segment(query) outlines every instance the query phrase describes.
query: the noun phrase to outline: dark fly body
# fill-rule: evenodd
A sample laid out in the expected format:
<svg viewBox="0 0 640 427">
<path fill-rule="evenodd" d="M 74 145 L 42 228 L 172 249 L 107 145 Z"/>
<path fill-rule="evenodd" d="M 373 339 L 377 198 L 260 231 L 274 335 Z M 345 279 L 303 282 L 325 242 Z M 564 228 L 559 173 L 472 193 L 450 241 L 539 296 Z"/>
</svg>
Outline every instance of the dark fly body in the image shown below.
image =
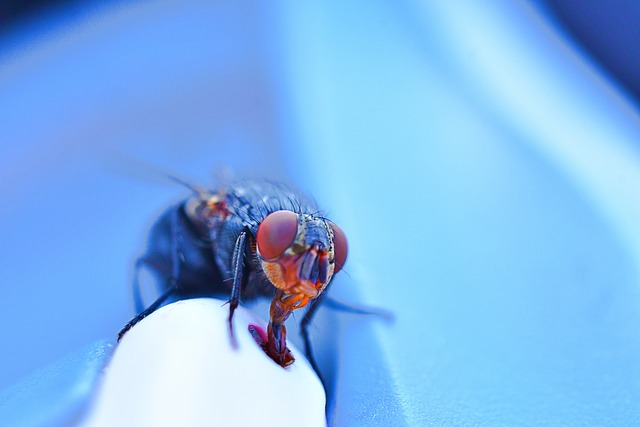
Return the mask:
<svg viewBox="0 0 640 427">
<path fill-rule="evenodd" d="M 344 264 L 347 254 L 347 241 L 341 229 L 321 215 L 314 203 L 283 184 L 266 181 L 246 180 L 212 191 L 190 187 L 194 194 L 182 202 L 166 210 L 153 226 L 149 238 L 147 251 L 136 263 L 136 277 L 134 291 L 138 313 L 119 333 L 119 339 L 138 322 L 161 306 L 167 299 L 182 299 L 203 296 L 229 296 L 229 329 L 233 341 L 233 314 L 240 301 L 263 297 L 271 298 L 270 315 L 266 341 L 261 344 L 266 353 L 280 366 L 287 366 L 295 361 L 286 345 L 286 329 L 284 323 L 292 312 L 303 307 L 308 307 L 301 323 L 301 330 L 307 354 L 312 364 L 316 368 L 311 352 L 307 328 L 332 277 Z M 137 276 L 141 268 L 149 269 L 159 278 L 161 295 L 147 308 L 142 307 Z"/>
</svg>

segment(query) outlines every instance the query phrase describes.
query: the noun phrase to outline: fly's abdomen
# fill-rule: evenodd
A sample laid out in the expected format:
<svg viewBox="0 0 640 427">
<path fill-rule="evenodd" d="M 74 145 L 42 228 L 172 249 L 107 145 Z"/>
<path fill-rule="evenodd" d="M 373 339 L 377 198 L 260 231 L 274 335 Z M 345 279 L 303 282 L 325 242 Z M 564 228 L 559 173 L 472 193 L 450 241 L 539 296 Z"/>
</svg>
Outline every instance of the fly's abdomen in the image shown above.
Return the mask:
<svg viewBox="0 0 640 427">
<path fill-rule="evenodd" d="M 183 205 L 179 204 L 167 209 L 153 226 L 149 236 L 147 253 L 139 260 L 153 271 L 158 279 L 161 290 L 174 286 L 177 288 L 177 294 L 185 296 L 209 296 L 218 294 L 222 295 L 226 292 L 220 272 L 215 262 L 211 244 L 207 241 L 207 236 L 202 236 L 183 211 Z"/>
</svg>

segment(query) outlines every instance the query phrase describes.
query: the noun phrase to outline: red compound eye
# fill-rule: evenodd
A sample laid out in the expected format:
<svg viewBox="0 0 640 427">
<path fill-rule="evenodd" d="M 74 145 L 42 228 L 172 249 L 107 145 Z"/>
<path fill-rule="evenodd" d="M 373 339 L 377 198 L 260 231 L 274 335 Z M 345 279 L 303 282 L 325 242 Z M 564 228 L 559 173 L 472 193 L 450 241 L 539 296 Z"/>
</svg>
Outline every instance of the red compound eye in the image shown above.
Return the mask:
<svg viewBox="0 0 640 427">
<path fill-rule="evenodd" d="M 334 234 L 334 244 L 335 264 L 334 274 L 336 273 L 343 267 L 347 257 L 348 251 L 348 245 L 346 237 L 344 233 L 341 228 L 334 224 L 331 224 Z"/>
<path fill-rule="evenodd" d="M 291 245 L 294 241 L 297 233 L 298 221 L 297 215 L 293 211 L 281 210 L 269 214 L 261 223 L 258 229 L 256 240 L 259 253 L 262 258 L 267 260 L 276 258 L 284 253 Z"/>
</svg>

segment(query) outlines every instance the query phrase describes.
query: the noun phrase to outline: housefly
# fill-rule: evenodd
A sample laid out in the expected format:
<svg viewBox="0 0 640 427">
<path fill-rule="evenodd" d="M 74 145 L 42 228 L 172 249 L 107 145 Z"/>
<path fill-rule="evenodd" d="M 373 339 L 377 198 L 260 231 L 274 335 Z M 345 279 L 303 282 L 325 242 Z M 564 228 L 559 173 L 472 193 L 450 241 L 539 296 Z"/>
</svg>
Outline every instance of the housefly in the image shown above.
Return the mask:
<svg viewBox="0 0 640 427">
<path fill-rule="evenodd" d="M 231 339 L 234 344 L 233 315 L 241 299 L 249 300 L 260 297 L 271 297 L 270 318 L 265 339 L 256 340 L 276 363 L 284 367 L 294 362 L 294 358 L 287 347 L 285 322 L 292 312 L 307 306 L 307 310 L 301 322 L 301 332 L 307 354 L 312 365 L 318 371 L 312 356 L 307 328 L 332 278 L 343 266 L 347 256 L 347 241 L 344 233 L 338 226 L 320 214 L 314 203 L 283 184 L 261 180 L 245 180 L 211 191 L 185 184 L 194 193 L 185 200 L 167 209 L 154 224 L 149 235 L 147 252 L 135 263 L 134 293 L 139 314 L 126 324 L 119 334 L 118 341 L 134 325 L 157 309 L 170 297 L 179 299 L 228 294 L 229 315 L 228 322 Z M 159 297 L 144 310 L 141 301 L 138 277 L 141 268 L 149 269 L 159 280 Z"/>
</svg>

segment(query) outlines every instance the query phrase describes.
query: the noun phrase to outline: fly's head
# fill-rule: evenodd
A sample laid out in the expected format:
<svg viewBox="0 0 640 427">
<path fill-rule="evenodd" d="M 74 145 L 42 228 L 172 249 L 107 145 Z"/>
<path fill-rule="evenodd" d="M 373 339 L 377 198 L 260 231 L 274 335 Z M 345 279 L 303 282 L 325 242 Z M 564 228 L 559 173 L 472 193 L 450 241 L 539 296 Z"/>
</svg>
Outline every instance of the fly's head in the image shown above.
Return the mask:
<svg viewBox="0 0 640 427">
<path fill-rule="evenodd" d="M 322 293 L 335 273 L 343 266 L 347 255 L 347 240 L 342 230 L 336 225 L 322 218 L 307 214 L 299 214 L 286 210 L 270 213 L 260 224 L 256 237 L 257 253 L 263 270 L 270 282 L 286 296 L 282 302 L 289 305 L 291 310 L 302 307 Z"/>
</svg>

